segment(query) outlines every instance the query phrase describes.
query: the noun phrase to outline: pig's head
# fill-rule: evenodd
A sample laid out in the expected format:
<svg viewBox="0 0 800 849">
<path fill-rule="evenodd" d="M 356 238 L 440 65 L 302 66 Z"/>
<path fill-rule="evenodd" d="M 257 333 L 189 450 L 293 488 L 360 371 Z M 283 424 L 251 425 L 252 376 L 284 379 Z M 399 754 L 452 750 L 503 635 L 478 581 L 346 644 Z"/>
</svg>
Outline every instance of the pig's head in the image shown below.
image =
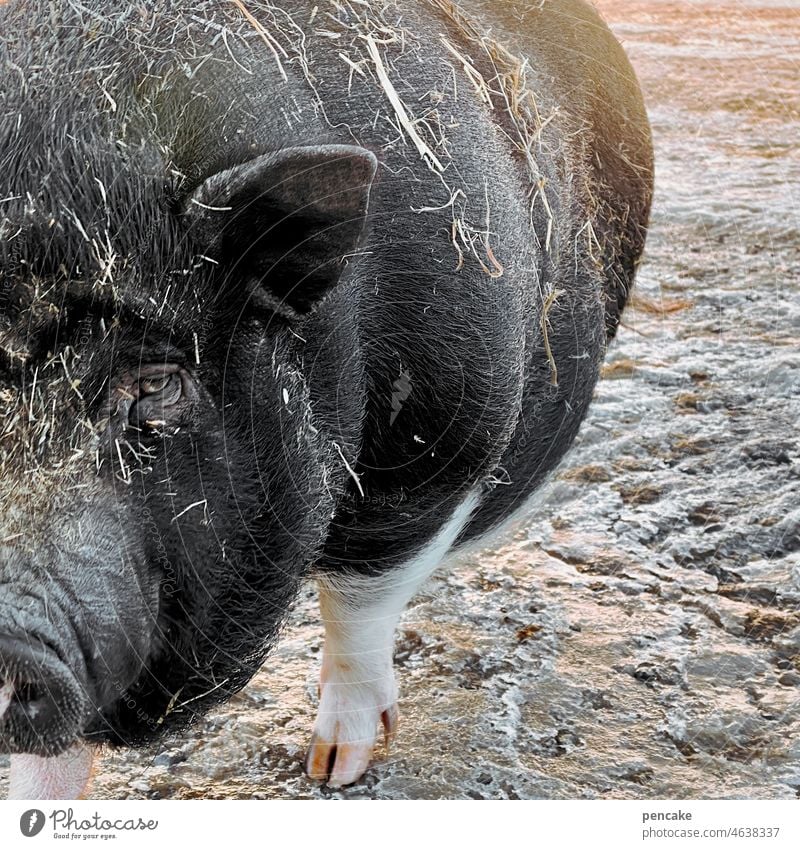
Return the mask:
<svg viewBox="0 0 800 849">
<path fill-rule="evenodd" d="M 335 422 L 337 384 L 353 368 L 352 287 L 340 285 L 361 240 L 376 158 L 360 147 L 324 146 L 255 151 L 227 169 L 188 176 L 148 145 L 58 123 L 60 118 L 21 114 L 0 127 L 0 751 L 55 755 L 79 739 L 137 744 L 177 727 L 242 686 L 257 671 L 309 566 L 319 554 L 336 499 L 346 480 L 338 450 L 351 435 Z"/>
</svg>

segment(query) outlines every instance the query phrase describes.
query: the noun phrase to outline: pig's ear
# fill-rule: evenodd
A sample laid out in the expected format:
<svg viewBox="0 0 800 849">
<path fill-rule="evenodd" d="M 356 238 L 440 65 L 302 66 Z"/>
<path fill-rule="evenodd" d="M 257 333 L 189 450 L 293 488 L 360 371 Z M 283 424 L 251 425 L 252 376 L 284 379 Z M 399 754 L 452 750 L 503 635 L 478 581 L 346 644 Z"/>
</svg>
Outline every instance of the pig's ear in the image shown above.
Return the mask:
<svg viewBox="0 0 800 849">
<path fill-rule="evenodd" d="M 339 280 L 346 267 L 346 257 L 358 251 L 364 233 L 371 185 L 377 169 L 376 156 L 364 148 L 342 145 L 287 148 L 215 174 L 199 186 L 188 199 L 185 209 L 192 235 L 202 252 L 219 262 L 226 278 L 249 282 L 257 299 L 262 292 L 268 303 L 287 305 L 297 313 L 308 312 Z"/>
</svg>

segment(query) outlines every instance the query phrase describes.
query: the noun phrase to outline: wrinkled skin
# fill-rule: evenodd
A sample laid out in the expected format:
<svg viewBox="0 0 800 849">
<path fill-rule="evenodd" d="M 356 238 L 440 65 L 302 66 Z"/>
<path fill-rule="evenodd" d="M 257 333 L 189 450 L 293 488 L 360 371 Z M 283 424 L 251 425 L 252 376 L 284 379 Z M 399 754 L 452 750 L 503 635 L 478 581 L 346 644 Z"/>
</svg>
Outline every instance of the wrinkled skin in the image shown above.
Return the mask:
<svg viewBox="0 0 800 849">
<path fill-rule="evenodd" d="M 258 4 L 256 25 L 231 4 L 179 2 L 74 6 L 15 0 L 0 8 L 0 650 L 0 737 L 4 751 L 52 758 L 81 743 L 143 744 L 179 728 L 244 685 L 263 662 L 302 579 L 313 572 L 328 581 L 379 579 L 410 560 L 469 495 L 473 500 L 448 545 L 477 536 L 518 508 L 564 453 L 588 406 L 607 338 L 614 332 L 642 247 L 651 191 L 651 143 L 636 84 L 618 46 L 602 42 L 620 68 L 575 102 L 566 70 L 563 92 L 553 83 L 559 50 L 545 47 L 528 80 L 546 121 L 532 128 L 505 114 L 513 73 L 483 102 L 442 40 L 470 51 L 485 80 L 509 59 L 498 51 L 482 56 L 467 25 L 438 2 L 374 4 L 378 29 L 342 12 L 337 43 L 307 24 L 313 3 Z M 404 140 L 379 73 L 361 74 L 340 60 L 345 41 L 394 78 L 406 101 L 427 103 L 427 153 Z M 339 741 L 341 782 L 355 780 L 365 769 L 372 748 Z M 311 752 L 312 773 L 325 778 L 338 743 L 332 736 Z M 395 725 L 390 685 L 369 721 Z M 591 32 L 599 26 L 584 5 L 563 0 L 555 9 L 578 12 Z M 404 32 L 376 46 L 375 32 Z M 322 680 L 339 673 L 329 661 Z"/>
</svg>

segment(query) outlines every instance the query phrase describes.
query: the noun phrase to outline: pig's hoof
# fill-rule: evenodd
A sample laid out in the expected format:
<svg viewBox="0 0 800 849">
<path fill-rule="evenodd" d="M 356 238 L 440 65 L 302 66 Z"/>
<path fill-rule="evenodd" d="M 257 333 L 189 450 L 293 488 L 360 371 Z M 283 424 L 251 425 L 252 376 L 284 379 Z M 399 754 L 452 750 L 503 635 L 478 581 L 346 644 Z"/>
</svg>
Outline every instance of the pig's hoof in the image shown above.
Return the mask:
<svg viewBox="0 0 800 849">
<path fill-rule="evenodd" d="M 386 707 L 374 706 L 369 708 L 352 704 L 348 706 L 343 699 L 338 706 L 333 699 L 324 697 L 332 689 L 328 683 L 324 688 L 317 719 L 306 758 L 305 768 L 310 779 L 327 780 L 328 785 L 335 788 L 354 783 L 364 774 L 370 762 L 375 745 L 378 722 L 382 722 L 387 748 L 390 744 L 396 731 L 398 722 L 398 711 L 395 701 Z"/>
</svg>

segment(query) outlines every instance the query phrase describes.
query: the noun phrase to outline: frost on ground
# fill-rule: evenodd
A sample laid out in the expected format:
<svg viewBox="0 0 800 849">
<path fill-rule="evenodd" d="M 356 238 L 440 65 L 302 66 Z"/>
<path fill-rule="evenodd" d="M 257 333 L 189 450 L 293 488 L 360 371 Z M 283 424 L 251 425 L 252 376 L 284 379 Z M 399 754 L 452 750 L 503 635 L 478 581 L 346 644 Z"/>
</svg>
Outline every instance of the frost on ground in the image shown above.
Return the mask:
<svg viewBox="0 0 800 849">
<path fill-rule="evenodd" d="M 471 553 L 430 582 L 403 619 L 395 654 L 401 687 L 401 733 L 394 747 L 353 787 L 334 792 L 306 780 L 301 763 L 314 715 L 322 632 L 311 587 L 305 592 L 278 650 L 247 689 L 185 736 L 154 752 L 120 752 L 103 760 L 93 793 L 100 798 L 583 798 L 788 798 L 800 796 L 800 292 L 800 103 L 796 51 L 800 25 L 791 0 L 715 0 L 709 3 L 602 0 L 600 6 L 629 51 L 645 90 L 655 134 L 658 170 L 652 230 L 639 282 L 644 307 L 628 313 L 577 445 L 545 493 L 547 501 L 490 550 Z"/>
</svg>

